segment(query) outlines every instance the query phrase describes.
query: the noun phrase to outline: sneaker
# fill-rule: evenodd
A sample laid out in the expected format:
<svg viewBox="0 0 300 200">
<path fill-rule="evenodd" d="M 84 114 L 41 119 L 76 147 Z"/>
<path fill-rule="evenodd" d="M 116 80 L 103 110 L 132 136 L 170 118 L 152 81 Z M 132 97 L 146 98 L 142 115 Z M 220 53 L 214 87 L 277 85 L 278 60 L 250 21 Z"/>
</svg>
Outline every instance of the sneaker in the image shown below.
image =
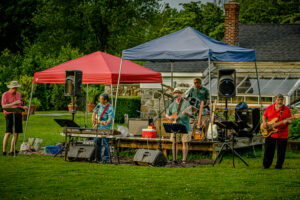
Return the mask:
<svg viewBox="0 0 300 200">
<path fill-rule="evenodd" d="M 14 156 L 14 152 L 9 152 L 8 155 L 10 156 Z M 20 152 L 16 150 L 15 153 L 16 155 Z"/>
<path fill-rule="evenodd" d="M 173 166 L 177 165 L 179 163 L 175 160 L 173 160 L 172 163 Z"/>
<path fill-rule="evenodd" d="M 3 152 L 2 155 L 5 156 L 8 154 L 5 152 Z"/>
<path fill-rule="evenodd" d="M 275 166 L 275 169 L 282 169 L 282 166 Z"/>
</svg>

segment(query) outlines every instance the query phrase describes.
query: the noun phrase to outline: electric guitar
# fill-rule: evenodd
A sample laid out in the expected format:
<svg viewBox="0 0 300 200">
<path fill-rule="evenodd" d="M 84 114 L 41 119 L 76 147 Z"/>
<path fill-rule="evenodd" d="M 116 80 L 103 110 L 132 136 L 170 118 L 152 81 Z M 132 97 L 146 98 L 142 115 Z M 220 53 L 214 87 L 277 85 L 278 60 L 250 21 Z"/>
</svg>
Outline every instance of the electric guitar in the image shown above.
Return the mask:
<svg viewBox="0 0 300 200">
<path fill-rule="evenodd" d="M 216 107 L 217 100 L 215 99 L 214 101 L 212 114 L 212 118 L 211 122 L 208 127 L 207 135 L 207 139 L 214 139 L 218 137 L 217 126 L 218 125 L 214 124 L 215 111 Z"/>
<path fill-rule="evenodd" d="M 196 140 L 203 140 L 205 135 L 204 129 L 205 128 L 201 126 L 201 119 L 202 113 L 204 102 L 205 101 L 201 101 L 201 103 L 199 113 L 197 125 L 194 127 L 193 134 L 193 138 Z"/>
<path fill-rule="evenodd" d="M 264 128 L 263 126 L 263 122 L 260 127 L 261 133 L 263 137 L 268 137 L 272 134 L 277 132 L 279 130 L 275 128 L 282 124 L 283 124 L 285 120 L 284 120 L 277 122 L 275 122 L 279 119 L 277 118 L 272 119 L 271 121 L 267 122 L 267 128 Z M 298 113 L 293 116 L 294 117 L 287 118 L 287 120 L 295 118 L 299 118 L 300 117 L 300 113 Z"/>
<path fill-rule="evenodd" d="M 93 123 L 93 128 L 96 128 L 98 125 L 99 124 L 101 123 L 101 117 L 99 117 L 96 115 L 95 119 L 96 117 L 96 123 Z"/>
<path fill-rule="evenodd" d="M 172 120 L 168 120 L 168 123 L 177 123 L 178 119 L 184 114 L 181 113 L 186 112 L 192 108 L 192 106 L 187 107 L 183 112 L 181 112 L 178 116 L 176 111 L 172 116 L 174 118 Z"/>
</svg>

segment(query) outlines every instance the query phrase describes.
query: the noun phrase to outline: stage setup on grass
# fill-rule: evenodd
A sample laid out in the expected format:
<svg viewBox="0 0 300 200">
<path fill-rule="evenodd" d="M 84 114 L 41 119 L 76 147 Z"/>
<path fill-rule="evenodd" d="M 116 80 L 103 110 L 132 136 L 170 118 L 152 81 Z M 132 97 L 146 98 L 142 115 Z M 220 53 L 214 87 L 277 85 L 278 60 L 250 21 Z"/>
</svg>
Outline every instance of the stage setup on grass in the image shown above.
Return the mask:
<svg viewBox="0 0 300 200">
<path fill-rule="evenodd" d="M 117 85 L 115 100 L 111 100 L 116 112 L 116 107 L 120 84 L 143 83 L 161 83 L 162 87 L 163 106 L 155 120 L 135 119 L 128 120 L 131 137 L 124 137 L 117 130 L 104 130 L 78 126 L 74 121 L 75 112 L 72 119 L 58 122 L 63 128 L 61 135 L 65 137 L 65 160 L 84 159 L 93 160 L 93 149 L 86 147 L 94 145 L 75 138 L 86 138 L 105 137 L 109 138 L 115 152 L 111 158 L 116 158 L 119 164 L 119 151 L 124 148 L 139 149 L 134 159 L 137 164 L 161 166 L 166 164 L 167 150 L 172 150 L 172 145 L 169 136 L 164 127 L 180 127 L 171 125 L 161 117 L 167 108 L 161 74 L 138 65 L 128 60 L 155 61 L 162 61 L 169 62 L 172 70 L 174 62 L 204 60 L 208 60 L 209 82 L 211 78 L 211 61 L 256 61 L 254 50 L 229 45 L 215 40 L 189 27 L 122 52 L 122 59 L 102 52 L 97 52 L 64 63 L 44 71 L 35 73 L 33 87 L 35 83 L 65 83 L 65 96 L 77 96 L 75 89 L 81 90 L 81 86 L 76 86 L 77 82 L 84 84 L 102 84 L 111 85 L 112 97 L 113 95 L 112 85 Z M 218 117 L 215 113 L 216 105 L 212 106 L 212 100 L 210 94 L 210 108 L 208 114 L 202 115 L 203 105 L 199 110 L 193 102 L 189 99 L 192 106 L 193 114 L 196 118 L 193 123 L 193 138 L 189 146 L 189 151 L 210 151 L 215 164 L 218 158 L 223 158 L 223 154 L 229 150 L 232 154 L 234 168 L 234 156 L 238 157 L 247 165 L 246 161 L 234 149 L 252 146 L 255 155 L 254 146 L 263 144 L 264 140 L 261 135 L 257 135 L 259 124 L 260 111 L 251 112 L 251 116 L 246 109 L 236 109 L 236 120 L 232 122 L 228 120 L 227 98 L 235 96 L 236 80 L 235 69 L 219 70 L 218 85 L 220 97 L 226 98 L 225 117 Z M 69 147 L 78 145 L 82 146 L 68 156 Z M 208 126 L 202 125 L 201 117 L 208 121 Z M 67 89 L 69 80 L 74 89 Z M 24 139 L 25 140 L 28 121 L 27 117 Z M 76 79 L 76 73 L 81 73 L 81 78 Z M 73 79 L 68 77 L 70 72 L 74 73 Z M 168 87 L 172 88 L 173 83 Z M 66 95 L 66 91 L 71 93 Z M 179 144 L 179 149 L 183 148 Z"/>
</svg>

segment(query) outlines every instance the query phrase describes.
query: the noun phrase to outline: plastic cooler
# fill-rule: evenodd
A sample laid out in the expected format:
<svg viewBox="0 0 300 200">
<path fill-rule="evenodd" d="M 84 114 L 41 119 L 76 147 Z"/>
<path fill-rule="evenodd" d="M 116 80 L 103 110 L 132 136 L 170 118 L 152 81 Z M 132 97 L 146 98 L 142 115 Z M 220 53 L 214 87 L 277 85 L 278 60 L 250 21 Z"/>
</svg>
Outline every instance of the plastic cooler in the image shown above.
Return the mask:
<svg viewBox="0 0 300 200">
<path fill-rule="evenodd" d="M 156 138 L 157 134 L 156 129 L 142 129 L 142 137 L 145 138 Z"/>
</svg>

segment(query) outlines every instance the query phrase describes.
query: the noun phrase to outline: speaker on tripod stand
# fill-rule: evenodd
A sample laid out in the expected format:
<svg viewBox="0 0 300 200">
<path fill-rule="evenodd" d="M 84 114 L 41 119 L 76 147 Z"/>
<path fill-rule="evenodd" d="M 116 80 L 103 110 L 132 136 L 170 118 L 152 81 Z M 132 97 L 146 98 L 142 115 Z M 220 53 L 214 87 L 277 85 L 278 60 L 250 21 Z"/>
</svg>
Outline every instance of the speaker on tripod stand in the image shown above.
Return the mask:
<svg viewBox="0 0 300 200">
<path fill-rule="evenodd" d="M 72 119 L 74 121 L 75 112 L 76 108 L 75 100 L 75 96 L 77 97 L 81 96 L 82 82 L 82 71 L 78 70 L 66 70 L 65 73 L 65 81 L 64 96 L 70 96 L 73 98 Z"/>
<path fill-rule="evenodd" d="M 228 98 L 235 97 L 236 95 L 236 73 L 235 69 L 220 69 L 218 72 L 218 96 L 221 97 L 225 98 L 225 112 L 224 110 L 225 116 L 225 121 L 220 123 L 222 123 L 226 126 L 224 128 L 225 130 L 225 140 L 220 149 L 220 150 L 213 163 L 212 166 L 214 166 L 218 158 L 221 156 L 220 163 L 221 163 L 223 156 L 224 152 L 223 152 L 225 147 L 227 150 L 231 150 L 232 153 L 233 167 L 235 167 L 234 162 L 234 156 L 237 156 L 247 167 L 248 165 L 244 159 L 234 150 L 234 134 L 231 140 L 231 145 L 230 143 L 230 139 L 228 136 L 228 130 L 233 128 L 233 122 L 229 121 L 228 120 Z"/>
</svg>

